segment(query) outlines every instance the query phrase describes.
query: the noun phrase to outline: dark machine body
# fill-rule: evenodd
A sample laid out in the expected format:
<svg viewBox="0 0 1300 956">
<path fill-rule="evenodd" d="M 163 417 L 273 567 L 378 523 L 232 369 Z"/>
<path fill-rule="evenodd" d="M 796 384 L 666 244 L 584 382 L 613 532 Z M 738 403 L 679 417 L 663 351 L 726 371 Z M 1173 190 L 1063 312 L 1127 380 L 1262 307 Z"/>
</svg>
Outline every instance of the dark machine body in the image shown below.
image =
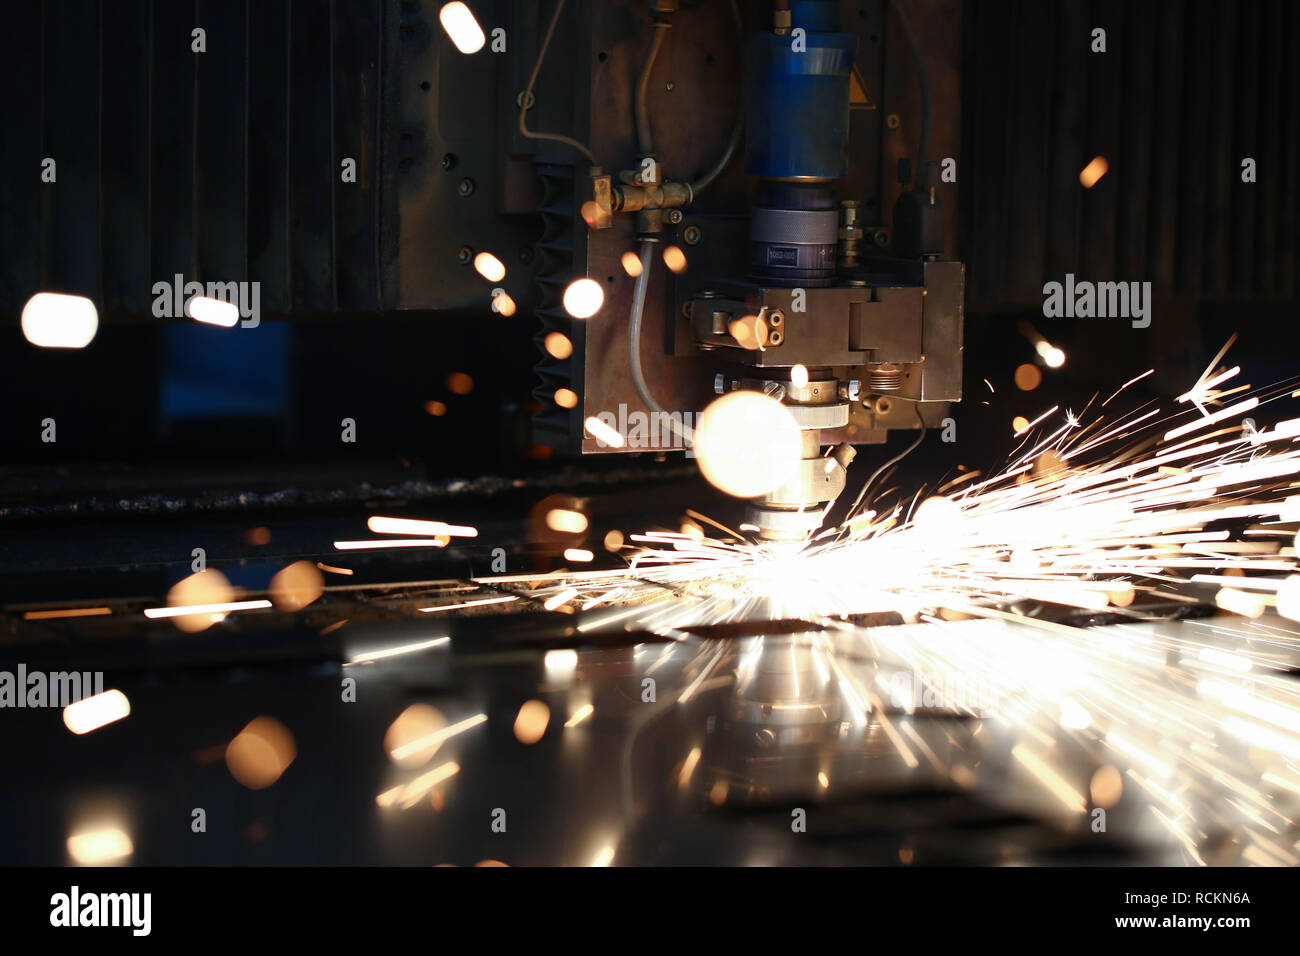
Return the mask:
<svg viewBox="0 0 1300 956">
<path fill-rule="evenodd" d="M 882 442 L 889 429 L 933 426 L 961 396 L 963 267 L 944 255 L 936 164 L 920 159 L 922 185 L 910 185 L 912 158 L 896 163 L 852 140 L 854 114 L 879 122 L 880 91 L 862 78 L 882 76 L 880 32 L 861 37 L 842 28 L 841 3 L 807 0 L 738 14 L 731 36 L 710 34 L 708 46 L 744 46 L 733 135 L 717 165 L 725 169 L 736 151 L 732 183 L 723 203 L 703 192 L 713 179 L 687 181 L 693 158 L 650 143 L 652 127 L 702 121 L 670 104 L 635 96 L 636 151 L 611 149 L 632 167 L 613 178 L 598 170 L 580 196 L 599 210 L 576 236 L 590 275 L 622 280 L 619 258 L 634 245 L 678 245 L 689 265 L 682 275 L 660 284 L 650 277 L 644 304 L 613 297 L 597 320 L 570 323 L 556 310 L 542 313 L 581 344 L 579 359 L 567 365 L 582 406 L 565 415 L 544 407 L 541 418 L 557 445 L 576 444 L 585 452 L 610 450 L 583 426 L 592 417 L 630 407 L 650 415 L 698 412 L 716 394 L 752 388 L 786 404 L 802 432 L 804 464 L 797 477 L 754 503 L 748 518 L 766 538 L 799 538 L 818 527 L 825 504 L 841 494 L 854 444 Z M 674 90 L 675 63 L 655 65 L 659 47 L 693 39 L 688 12 L 661 1 L 640 14 L 655 30 L 635 86 Z M 900 185 L 890 227 L 882 224 L 880 189 L 865 197 L 854 188 L 864 181 L 886 183 L 898 170 Z M 542 360 L 539 399 L 545 407 L 561 363 Z M 652 428 L 652 450 L 681 448 L 680 433 Z M 928 95 L 915 128 L 926 147 L 930 123 Z M 627 340 L 644 323 L 644 343 Z M 884 123 L 895 130 L 903 121 L 892 113 Z"/>
</svg>

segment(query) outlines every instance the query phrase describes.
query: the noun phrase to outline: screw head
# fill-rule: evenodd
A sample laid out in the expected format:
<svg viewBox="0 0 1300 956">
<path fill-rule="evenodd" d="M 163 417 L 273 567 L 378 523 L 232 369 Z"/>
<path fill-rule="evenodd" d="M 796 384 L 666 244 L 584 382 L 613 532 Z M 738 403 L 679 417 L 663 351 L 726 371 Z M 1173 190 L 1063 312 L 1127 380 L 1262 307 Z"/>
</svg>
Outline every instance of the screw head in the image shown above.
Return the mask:
<svg viewBox="0 0 1300 956">
<path fill-rule="evenodd" d="M 520 91 L 516 97 L 516 107 L 523 108 L 529 110 L 533 109 L 536 103 L 536 98 L 534 93 L 528 91 L 526 106 L 525 105 L 525 91 Z"/>
<path fill-rule="evenodd" d="M 886 124 L 889 129 L 898 129 L 901 124 L 901 119 L 899 115 L 895 113 L 892 113 L 887 116 Z"/>
<path fill-rule="evenodd" d="M 473 250 L 471 247 L 462 245 L 457 252 L 457 259 L 460 264 L 468 264 L 471 260 L 473 256 Z"/>
<path fill-rule="evenodd" d="M 685 243 L 692 246 L 697 245 L 702 239 L 702 231 L 697 225 L 689 225 L 683 231 L 682 238 Z"/>
<path fill-rule="evenodd" d="M 458 192 L 461 197 L 470 197 L 474 192 L 476 187 L 473 178 L 466 177 L 462 179 L 458 185 Z"/>
<path fill-rule="evenodd" d="M 667 218 L 671 224 L 679 224 L 684 218 L 681 210 L 677 209 L 673 209 L 668 212 Z"/>
</svg>

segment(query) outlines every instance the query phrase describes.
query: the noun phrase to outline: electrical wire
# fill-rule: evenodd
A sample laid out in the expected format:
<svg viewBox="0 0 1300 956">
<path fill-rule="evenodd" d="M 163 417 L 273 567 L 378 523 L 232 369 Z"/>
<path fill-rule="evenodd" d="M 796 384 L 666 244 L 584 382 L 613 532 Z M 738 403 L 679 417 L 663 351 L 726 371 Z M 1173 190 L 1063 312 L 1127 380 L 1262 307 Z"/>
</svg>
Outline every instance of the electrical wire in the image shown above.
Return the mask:
<svg viewBox="0 0 1300 956">
<path fill-rule="evenodd" d="M 852 506 L 846 514 L 845 525 L 857 513 L 864 502 L 867 492 L 878 478 L 888 469 L 897 464 L 919 447 L 926 436 L 926 427 L 918 402 L 912 406 L 916 414 L 920 428 L 920 432 L 916 440 L 901 453 L 885 462 L 874 471 L 864 484 Z"/>
<path fill-rule="evenodd" d="M 910 24 L 903 10 L 900 0 L 889 0 L 899 19 L 915 62 L 921 89 L 922 105 L 922 122 L 918 156 L 914 177 L 918 182 L 928 158 L 931 129 L 932 111 L 932 101 L 930 79 L 923 55 Z"/>
<path fill-rule="evenodd" d="M 559 134 L 535 132 L 528 129 L 526 123 L 526 115 L 536 81 L 566 0 L 558 0 L 527 86 L 520 103 L 519 130 L 524 137 L 531 139 L 552 141 L 565 144 L 585 155 L 593 167 L 598 165 L 590 149 L 583 143 L 573 138 Z"/>
</svg>

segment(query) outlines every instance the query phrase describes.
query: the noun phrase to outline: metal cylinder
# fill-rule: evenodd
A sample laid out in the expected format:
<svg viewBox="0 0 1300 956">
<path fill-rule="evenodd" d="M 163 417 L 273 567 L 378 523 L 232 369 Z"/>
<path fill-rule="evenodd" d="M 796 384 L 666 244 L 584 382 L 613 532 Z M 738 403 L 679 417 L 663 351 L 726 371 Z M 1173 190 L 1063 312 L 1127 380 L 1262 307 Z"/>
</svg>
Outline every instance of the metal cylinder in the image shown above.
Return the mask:
<svg viewBox="0 0 1300 956">
<path fill-rule="evenodd" d="M 850 86 L 856 38 L 850 34 L 816 32 L 796 19 L 794 24 L 805 32 L 784 36 L 764 32 L 751 35 L 747 45 L 747 102 L 746 171 L 751 175 L 776 180 L 825 182 L 841 178 L 846 174 Z M 804 21 L 817 26 L 830 22 L 821 16 L 808 16 Z"/>
<path fill-rule="evenodd" d="M 834 280 L 838 247 L 839 214 L 829 187 L 818 183 L 765 182 L 760 185 L 750 219 L 751 259 L 751 276 L 761 283 L 796 287 L 825 285 Z"/>
</svg>

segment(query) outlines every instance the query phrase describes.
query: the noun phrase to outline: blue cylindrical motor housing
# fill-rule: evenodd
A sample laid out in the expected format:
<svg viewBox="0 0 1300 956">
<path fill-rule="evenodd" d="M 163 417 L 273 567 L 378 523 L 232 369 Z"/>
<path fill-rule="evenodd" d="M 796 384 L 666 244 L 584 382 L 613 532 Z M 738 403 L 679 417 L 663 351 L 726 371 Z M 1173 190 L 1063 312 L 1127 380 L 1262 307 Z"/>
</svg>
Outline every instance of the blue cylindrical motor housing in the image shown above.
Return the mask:
<svg viewBox="0 0 1300 956">
<path fill-rule="evenodd" d="M 805 26 L 803 36 L 762 33 L 752 34 L 747 44 L 747 106 L 746 171 L 752 176 L 789 181 L 829 181 L 846 175 L 851 75 L 857 39 L 853 34 L 814 31 Z M 829 18 L 824 9 L 838 4 L 808 2 L 792 5 L 792 11 L 802 17 L 794 20 L 795 26 L 833 24 L 839 17 Z"/>
</svg>

